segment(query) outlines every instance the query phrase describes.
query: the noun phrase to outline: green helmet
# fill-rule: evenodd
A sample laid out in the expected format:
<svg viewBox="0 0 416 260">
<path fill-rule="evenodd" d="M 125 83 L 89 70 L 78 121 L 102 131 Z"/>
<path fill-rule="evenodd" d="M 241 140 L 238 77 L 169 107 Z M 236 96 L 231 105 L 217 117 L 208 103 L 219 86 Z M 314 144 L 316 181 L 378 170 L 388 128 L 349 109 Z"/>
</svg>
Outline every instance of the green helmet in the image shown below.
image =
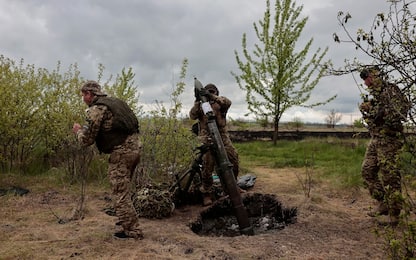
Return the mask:
<svg viewBox="0 0 416 260">
<path fill-rule="evenodd" d="M 213 84 L 209 84 L 204 87 L 204 88 L 209 92 L 212 94 L 217 95 L 218 97 L 219 93 L 218 88 Z"/>
</svg>

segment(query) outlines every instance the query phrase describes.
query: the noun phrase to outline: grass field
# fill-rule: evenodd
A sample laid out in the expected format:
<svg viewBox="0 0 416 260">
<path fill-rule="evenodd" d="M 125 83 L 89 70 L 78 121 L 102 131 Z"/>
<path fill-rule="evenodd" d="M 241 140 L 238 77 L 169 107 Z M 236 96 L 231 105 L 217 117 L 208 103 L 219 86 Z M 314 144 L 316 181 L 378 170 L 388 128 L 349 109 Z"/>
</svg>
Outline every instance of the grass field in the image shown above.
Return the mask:
<svg viewBox="0 0 416 260">
<path fill-rule="evenodd" d="M 234 143 L 239 153 L 240 157 L 242 172 L 246 171 L 255 166 L 265 166 L 273 168 L 283 168 L 287 167 L 304 168 L 310 172 L 312 171 L 317 177 L 324 177 L 331 180 L 337 185 L 341 187 L 354 187 L 362 185 L 361 172 L 361 165 L 366 148 L 367 140 L 363 139 L 349 139 L 349 140 L 330 138 L 324 139 L 308 139 L 300 141 L 279 141 L 276 146 L 271 142 L 262 142 Z"/>
<path fill-rule="evenodd" d="M 414 250 L 414 213 L 408 214 L 398 230 L 378 226 L 376 220 L 367 216 L 366 212 L 371 209 L 373 201 L 362 185 L 360 170 L 366 144 L 365 139 L 350 139 L 323 138 L 298 141 L 280 141 L 274 146 L 272 142 L 256 142 L 234 143 L 239 152 L 242 171 L 240 175 L 253 172 L 257 177 L 254 187 L 248 190 L 247 194 L 256 193 L 276 195 L 285 206 L 296 207 L 299 211 L 297 222 L 280 230 L 254 236 L 232 237 L 210 237 L 196 235 L 189 229 L 188 222 L 197 218 L 204 208 L 199 205 L 192 205 L 176 210 L 171 218 L 155 219 L 139 218 L 145 236 L 144 240 L 136 241 L 132 240 L 122 241 L 113 238 L 112 234 L 117 230 L 116 219 L 104 213 L 104 209 L 108 207 L 109 184 L 107 178 L 89 178 L 85 188 L 85 201 L 81 199 L 82 185 L 69 181 L 62 169 L 52 169 L 46 172 L 34 174 L 1 173 L 0 187 L 20 186 L 31 190 L 26 196 L 15 196 L 11 194 L 0 196 L 0 231 L 3 235 L 0 241 L 0 259 L 147 259 L 249 259 L 298 259 L 382 259 L 395 255 L 403 248 Z M 85 203 L 83 219 L 71 218 L 80 206 L 80 200 Z"/>
</svg>

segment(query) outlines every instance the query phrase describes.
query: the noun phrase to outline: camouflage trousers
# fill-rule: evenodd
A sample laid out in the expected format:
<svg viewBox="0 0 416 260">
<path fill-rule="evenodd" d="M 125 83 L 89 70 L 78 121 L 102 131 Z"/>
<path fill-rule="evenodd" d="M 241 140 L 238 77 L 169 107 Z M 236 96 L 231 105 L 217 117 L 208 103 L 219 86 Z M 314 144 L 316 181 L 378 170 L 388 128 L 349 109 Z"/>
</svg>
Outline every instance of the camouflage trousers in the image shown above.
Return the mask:
<svg viewBox="0 0 416 260">
<path fill-rule="evenodd" d="M 128 137 L 123 144 L 116 146 L 109 157 L 108 175 L 112 188 L 112 199 L 114 203 L 115 212 L 126 235 L 139 238 L 142 234 L 139 228 L 138 217 L 132 201 L 133 189 L 135 186 L 135 180 L 133 180 L 134 171 L 140 159 L 141 151 L 141 145 L 138 134 L 135 134 Z"/>
<path fill-rule="evenodd" d="M 393 210 L 401 210 L 401 176 L 398 164 L 398 155 L 403 144 L 399 137 L 373 137 L 368 144 L 364 160 L 362 166 L 362 176 L 366 186 L 369 190 L 371 196 L 381 203 L 385 203 Z"/>
<path fill-rule="evenodd" d="M 203 158 L 202 171 L 202 184 L 201 193 L 213 193 L 213 180 L 212 175 L 214 171 L 216 165 L 215 156 L 212 151 L 208 151 L 208 152 L 204 154 Z M 232 165 L 232 168 L 234 176 L 237 180 L 239 173 L 239 158 L 238 154 L 229 137 L 228 133 L 221 132 L 221 137 L 229 160 Z"/>
</svg>

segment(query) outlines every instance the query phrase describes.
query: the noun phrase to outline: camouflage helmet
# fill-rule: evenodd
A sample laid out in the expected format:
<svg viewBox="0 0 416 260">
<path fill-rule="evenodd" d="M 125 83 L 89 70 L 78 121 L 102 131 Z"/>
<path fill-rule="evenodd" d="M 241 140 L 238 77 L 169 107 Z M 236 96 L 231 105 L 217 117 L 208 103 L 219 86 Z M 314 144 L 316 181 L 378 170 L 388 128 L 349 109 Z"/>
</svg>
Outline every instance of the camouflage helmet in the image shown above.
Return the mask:
<svg viewBox="0 0 416 260">
<path fill-rule="evenodd" d="M 360 78 L 363 80 L 368 79 L 366 78 L 370 75 L 370 71 L 367 69 L 363 69 L 360 73 Z"/>
<path fill-rule="evenodd" d="M 219 93 L 218 88 L 213 84 L 209 84 L 204 87 L 204 88 L 209 92 L 212 94 L 217 95 L 218 97 Z"/>
<path fill-rule="evenodd" d="M 103 93 L 101 90 L 101 86 L 95 81 L 90 80 L 86 82 L 82 85 L 81 91 L 84 92 L 89 91 L 95 95 L 98 96 L 107 96 L 107 94 Z"/>
</svg>

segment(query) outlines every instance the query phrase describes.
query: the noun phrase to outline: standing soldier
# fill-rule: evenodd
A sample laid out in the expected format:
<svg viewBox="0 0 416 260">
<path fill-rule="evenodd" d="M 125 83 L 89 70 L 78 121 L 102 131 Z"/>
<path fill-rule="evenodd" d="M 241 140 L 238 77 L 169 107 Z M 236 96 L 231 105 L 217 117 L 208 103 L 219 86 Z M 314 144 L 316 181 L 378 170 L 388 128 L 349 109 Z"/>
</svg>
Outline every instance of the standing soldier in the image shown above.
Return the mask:
<svg viewBox="0 0 416 260">
<path fill-rule="evenodd" d="M 215 115 L 215 120 L 229 160 L 233 167 L 233 173 L 235 178 L 237 178 L 239 171 L 239 161 L 238 154 L 231 141 L 226 126 L 226 116 L 232 102 L 227 98 L 223 96 L 219 96 L 219 92 L 217 88 L 214 84 L 207 84 L 202 90 L 201 94 L 207 96 L 210 104 Z M 212 175 L 215 167 L 215 158 L 211 150 L 203 154 L 202 175 L 202 182 L 201 191 L 203 195 L 203 205 L 207 206 L 212 204 L 213 186 L 213 179 Z M 212 145 L 212 139 L 209 132 L 208 125 L 208 118 L 203 111 L 201 107 L 201 102 L 199 97 L 200 93 L 195 93 L 195 102 L 189 113 L 191 119 L 195 120 L 195 119 L 199 120 L 199 125 L 198 138 L 203 144 Z"/>
<path fill-rule="evenodd" d="M 81 127 L 79 123 L 74 123 L 73 131 L 77 136 L 78 141 L 86 147 L 95 143 L 99 151 L 103 153 L 110 154 L 108 169 L 108 175 L 112 188 L 112 197 L 114 204 L 116 215 L 123 230 L 114 234 L 117 238 L 128 238 L 143 239 L 143 234 L 139 226 L 137 214 L 132 201 L 132 181 L 133 173 L 140 159 L 141 145 L 139 139 L 139 127 L 137 118 L 134 113 L 125 102 L 117 98 L 109 97 L 101 91 L 101 87 L 96 81 L 87 81 L 81 89 L 83 100 L 89 107 L 87 110 L 87 124 Z"/>
<path fill-rule="evenodd" d="M 362 166 L 362 175 L 372 197 L 378 201 L 378 206 L 375 211 L 370 212 L 368 215 L 373 217 L 379 215 L 389 215 L 396 220 L 402 208 L 401 183 L 401 176 L 398 163 L 400 150 L 403 145 L 403 127 L 402 122 L 406 119 L 410 104 L 397 85 L 388 83 L 383 80 L 379 70 L 375 69 L 365 69 L 360 74 L 372 98 L 363 102 L 359 107 L 364 119 L 367 124 L 371 138 L 367 148 L 364 160 Z"/>
</svg>

